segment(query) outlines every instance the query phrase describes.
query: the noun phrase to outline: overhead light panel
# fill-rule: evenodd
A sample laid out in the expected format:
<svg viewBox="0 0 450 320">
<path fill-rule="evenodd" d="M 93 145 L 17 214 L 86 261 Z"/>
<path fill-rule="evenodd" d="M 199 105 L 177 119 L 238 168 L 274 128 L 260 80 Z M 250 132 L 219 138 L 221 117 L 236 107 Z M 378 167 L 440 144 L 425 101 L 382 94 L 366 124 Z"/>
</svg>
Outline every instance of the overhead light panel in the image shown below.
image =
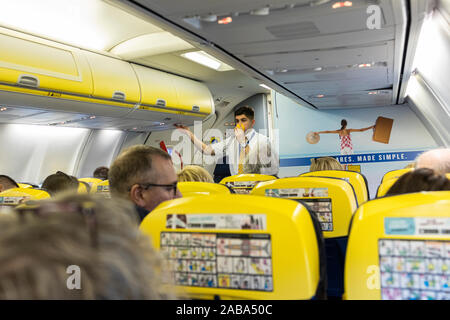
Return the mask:
<svg viewBox="0 0 450 320">
<path fill-rule="evenodd" d="M 319 94 L 315 96 L 318 98 L 322 98 L 325 96 L 323 94 Z"/>
<path fill-rule="evenodd" d="M 232 17 L 228 16 L 228 17 L 223 18 L 219 20 L 218 19 L 218 24 L 228 24 L 232 22 Z"/>
<path fill-rule="evenodd" d="M 352 6 L 352 2 L 350 1 L 344 1 L 340 2 L 335 2 L 332 6 L 333 9 L 336 9 L 346 7 L 350 7 Z"/>
<path fill-rule="evenodd" d="M 268 90 L 271 90 L 271 88 L 264 84 L 260 84 L 258 85 Z"/>
<path fill-rule="evenodd" d="M 372 66 L 372 64 L 368 63 L 364 64 L 359 64 L 358 67 L 361 68 L 367 68 Z"/>
<path fill-rule="evenodd" d="M 180 55 L 185 58 L 190 60 L 207 67 L 213 69 L 217 71 L 225 71 L 232 70 L 234 69 L 230 66 L 226 64 L 215 58 L 203 51 L 196 51 L 192 52 L 188 52 Z"/>
</svg>

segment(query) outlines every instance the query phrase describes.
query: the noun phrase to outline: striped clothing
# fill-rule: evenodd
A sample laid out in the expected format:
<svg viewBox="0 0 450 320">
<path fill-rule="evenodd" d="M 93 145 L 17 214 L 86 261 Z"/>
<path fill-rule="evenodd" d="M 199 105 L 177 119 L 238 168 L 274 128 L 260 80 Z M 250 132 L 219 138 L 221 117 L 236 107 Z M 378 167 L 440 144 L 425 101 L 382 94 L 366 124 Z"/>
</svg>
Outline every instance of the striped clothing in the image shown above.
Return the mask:
<svg viewBox="0 0 450 320">
<path fill-rule="evenodd" d="M 353 148 L 352 141 L 350 135 L 350 134 L 343 136 L 339 136 L 340 138 L 340 150 L 342 155 L 354 154 L 353 153 Z"/>
</svg>

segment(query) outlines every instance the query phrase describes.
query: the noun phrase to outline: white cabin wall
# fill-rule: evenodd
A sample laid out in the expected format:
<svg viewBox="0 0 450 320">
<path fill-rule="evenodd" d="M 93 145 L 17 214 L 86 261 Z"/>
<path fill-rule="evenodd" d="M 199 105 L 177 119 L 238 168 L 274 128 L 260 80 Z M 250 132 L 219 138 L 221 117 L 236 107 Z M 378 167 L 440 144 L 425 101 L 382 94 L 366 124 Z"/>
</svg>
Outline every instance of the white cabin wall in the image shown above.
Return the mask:
<svg viewBox="0 0 450 320">
<path fill-rule="evenodd" d="M 120 151 L 130 146 L 144 143 L 148 133 L 127 132 L 118 130 L 93 130 L 82 128 L 13 124 L 0 124 L 0 144 L 2 148 L 0 155 L 0 174 L 8 175 L 18 182 L 27 182 L 39 185 L 49 175 L 61 171 L 79 178 L 92 176 L 95 169 L 100 166 L 105 166 L 109 167 Z"/>
<path fill-rule="evenodd" d="M 0 154 L 0 173 L 5 174 L 10 176 L 18 182 L 29 182 L 35 184 L 41 184 L 47 176 L 59 170 L 69 174 L 73 174 L 83 147 L 88 139 L 90 130 L 78 128 L 67 128 L 63 127 L 11 124 L 0 124 L 0 143 L 2 150 Z"/>
<path fill-rule="evenodd" d="M 80 178 L 88 177 L 92 177 L 95 169 L 100 166 L 104 166 L 109 167 L 119 152 L 122 145 L 127 135 L 126 132 L 118 130 L 91 130 L 89 137 L 83 147 L 78 164 L 74 171 L 76 176 Z"/>
<path fill-rule="evenodd" d="M 449 20 L 450 16 L 446 12 L 444 7 L 438 7 L 424 21 L 418 42 L 417 48 L 414 59 L 413 67 L 417 72 L 409 78 L 407 90 L 407 99 L 415 112 L 423 121 L 432 135 L 438 142 L 442 146 L 450 147 L 450 92 L 448 82 L 448 76 L 450 73 L 450 37 Z"/>
<path fill-rule="evenodd" d="M 339 130 L 341 119 L 346 119 L 348 123 L 348 128 L 365 128 L 374 124 L 378 116 L 394 119 L 389 144 L 372 141 L 372 130 L 351 133 L 354 155 L 370 155 L 360 161 L 353 160 L 349 157 L 337 158 L 342 163 L 360 166 L 361 173 L 368 179 L 370 195 L 374 197 L 382 175 L 388 171 L 402 168 L 413 161 L 420 152 L 438 147 L 438 144 L 420 120 L 407 104 L 395 106 L 364 108 L 324 110 L 314 110 L 302 106 L 280 94 L 276 94 L 274 117 L 274 129 L 279 131 L 280 168 L 279 177 L 296 176 L 309 170 L 310 158 L 326 156 L 341 157 L 340 150 L 340 143 L 338 134 L 320 134 L 320 141 L 316 144 L 309 144 L 306 140 L 306 134 L 311 131 Z M 394 154 L 396 158 L 394 161 L 387 161 L 383 157 Z M 369 157 L 373 157 L 374 161 L 368 161 Z"/>
</svg>

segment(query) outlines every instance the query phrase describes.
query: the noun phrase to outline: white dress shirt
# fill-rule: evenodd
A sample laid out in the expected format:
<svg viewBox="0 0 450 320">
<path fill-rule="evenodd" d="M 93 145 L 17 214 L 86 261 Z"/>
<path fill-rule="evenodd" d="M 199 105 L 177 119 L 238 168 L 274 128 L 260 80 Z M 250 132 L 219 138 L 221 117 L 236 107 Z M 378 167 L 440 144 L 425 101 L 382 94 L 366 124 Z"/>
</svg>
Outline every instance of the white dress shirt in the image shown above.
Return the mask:
<svg viewBox="0 0 450 320">
<path fill-rule="evenodd" d="M 244 149 L 247 143 L 249 147 L 249 153 L 244 162 L 244 173 L 257 173 L 270 175 L 274 175 L 278 174 L 279 166 L 279 158 L 277 150 L 272 147 L 268 137 L 258 133 L 252 128 L 245 132 L 246 142 L 241 145 L 236 139 L 235 135 L 230 136 L 223 141 L 211 145 L 214 151 L 216 159 L 220 160 L 225 156 L 227 156 L 230 167 L 230 173 L 234 175 L 238 174 L 238 168 L 239 164 L 240 152 L 244 152 Z"/>
</svg>

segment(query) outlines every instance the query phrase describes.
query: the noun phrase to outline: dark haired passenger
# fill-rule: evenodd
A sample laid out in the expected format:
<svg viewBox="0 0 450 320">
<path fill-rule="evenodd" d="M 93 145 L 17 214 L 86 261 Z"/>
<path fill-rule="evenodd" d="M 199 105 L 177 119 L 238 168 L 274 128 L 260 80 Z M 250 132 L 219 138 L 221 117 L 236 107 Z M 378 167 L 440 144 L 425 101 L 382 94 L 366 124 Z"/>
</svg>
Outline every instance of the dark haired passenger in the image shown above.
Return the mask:
<svg viewBox="0 0 450 320">
<path fill-rule="evenodd" d="M 425 191 L 439 191 L 450 190 L 450 180 L 446 176 L 437 174 L 431 169 L 427 168 L 419 168 L 402 175 L 391 187 L 386 194 L 387 196 Z"/>
<path fill-rule="evenodd" d="M 103 166 L 96 168 L 93 173 L 93 177 L 96 178 L 103 180 L 107 180 L 108 178 L 109 168 L 104 166 Z"/>
<path fill-rule="evenodd" d="M 77 178 L 66 174 L 60 171 L 59 171 L 54 174 L 48 176 L 44 181 L 41 188 L 48 192 L 52 197 L 59 193 L 68 191 L 72 191 L 76 194 L 79 184 Z"/>
<path fill-rule="evenodd" d="M 187 127 L 180 125 L 176 125 L 178 129 L 182 130 L 188 135 L 195 146 L 205 154 L 214 156 L 218 159 L 222 159 L 226 155 L 230 161 L 230 171 L 231 175 L 250 173 L 277 175 L 279 168 L 279 158 L 277 152 L 273 149 L 269 140 L 266 136 L 256 132 L 253 128 L 255 124 L 255 116 L 253 108 L 248 106 L 244 106 L 237 109 L 234 114 L 236 125 L 234 132 L 235 134 L 218 143 L 207 145 L 195 136 Z"/>
<path fill-rule="evenodd" d="M 2 192 L 12 188 L 19 188 L 19 185 L 10 177 L 6 175 L 0 175 L 0 192 Z"/>
<path fill-rule="evenodd" d="M 172 162 L 170 155 L 162 150 L 148 146 L 142 145 L 137 145 L 124 150 L 116 159 L 111 166 L 109 173 L 109 182 L 111 194 L 114 197 L 124 198 L 133 202 L 142 222 L 146 215 L 158 206 L 161 202 L 183 197 L 177 187 L 177 175 Z"/>
</svg>

